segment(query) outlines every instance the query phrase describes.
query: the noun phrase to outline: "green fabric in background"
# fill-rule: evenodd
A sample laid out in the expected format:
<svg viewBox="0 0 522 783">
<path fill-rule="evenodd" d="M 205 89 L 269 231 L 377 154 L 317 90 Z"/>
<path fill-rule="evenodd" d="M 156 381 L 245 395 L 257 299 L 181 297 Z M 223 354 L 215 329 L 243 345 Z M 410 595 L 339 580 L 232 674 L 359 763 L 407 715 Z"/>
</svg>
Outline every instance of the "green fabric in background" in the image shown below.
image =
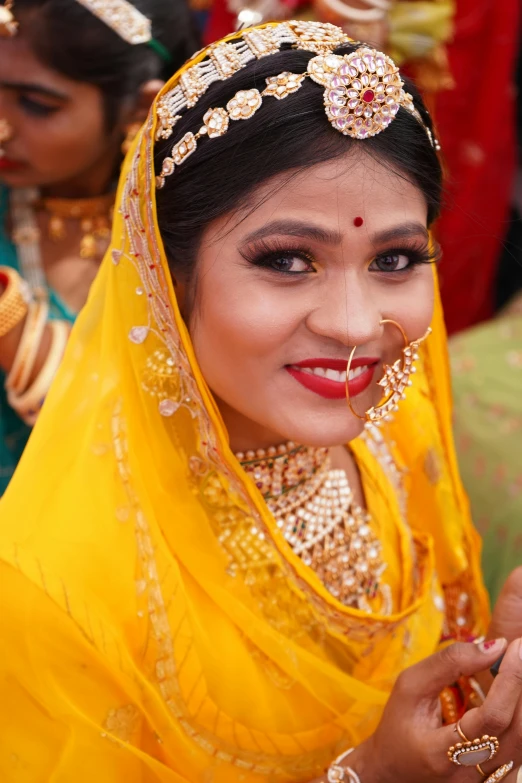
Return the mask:
<svg viewBox="0 0 522 783">
<path fill-rule="evenodd" d="M 522 313 L 503 317 L 457 336 L 450 342 L 455 404 L 455 436 L 462 477 L 471 502 L 473 519 L 484 540 L 483 563 L 485 581 L 494 603 L 508 574 L 522 562 Z"/>
</svg>

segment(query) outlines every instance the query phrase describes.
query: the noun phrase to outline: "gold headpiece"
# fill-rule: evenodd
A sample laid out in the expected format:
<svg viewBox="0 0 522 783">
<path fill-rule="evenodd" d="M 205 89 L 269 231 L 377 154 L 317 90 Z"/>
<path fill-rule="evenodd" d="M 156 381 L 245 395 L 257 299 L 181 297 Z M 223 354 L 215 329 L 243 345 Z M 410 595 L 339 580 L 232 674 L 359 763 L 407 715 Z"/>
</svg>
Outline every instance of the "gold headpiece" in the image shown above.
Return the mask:
<svg viewBox="0 0 522 783">
<path fill-rule="evenodd" d="M 255 28 L 243 33 L 240 39 L 215 44 L 207 49 L 205 58 L 182 73 L 176 86 L 159 100 L 156 108 L 157 122 L 156 139 L 168 139 L 181 116 L 179 112 L 194 106 L 212 83 L 229 78 L 252 61 L 278 52 L 283 44 L 291 44 L 295 48 L 313 52 L 317 55 L 309 61 L 307 71 L 299 73 L 284 72 L 266 79 L 266 87 L 261 93 L 258 89 L 241 90 L 227 103 L 226 108 L 210 108 L 203 117 L 203 124 L 197 133 L 188 132 L 172 148 L 170 155 L 164 159 L 161 173 L 156 179 L 157 188 L 162 188 L 167 177 L 196 150 L 199 139 L 205 136 L 216 138 L 227 132 L 231 121 L 248 119 L 260 108 L 263 97 L 271 96 L 280 100 L 298 91 L 307 77 L 324 87 L 324 102 L 327 118 L 335 129 L 356 139 L 364 139 L 378 134 L 390 125 L 401 107 L 408 111 L 424 128 L 433 147 L 439 149 L 437 142 L 414 105 L 412 96 L 406 93 L 397 66 L 387 55 L 363 45 L 351 54 L 341 56 L 333 54 L 334 49 L 353 41 L 341 29 L 329 24 L 290 21 L 273 26 Z"/>
<path fill-rule="evenodd" d="M 131 45 L 147 43 L 152 40 L 151 21 L 145 16 L 127 0 L 76 0 L 114 31 L 124 40 Z"/>
<path fill-rule="evenodd" d="M 153 42 L 150 20 L 146 17 L 127 0 L 76 0 L 120 36 L 124 40 L 131 45 Z M 7 0 L 6 4 L 0 7 L 0 37 L 12 37 L 17 34 L 18 24 L 15 20 L 12 12 L 13 0 Z M 164 56 L 164 52 L 159 52 L 160 56 Z"/>
<path fill-rule="evenodd" d="M 13 37 L 17 34 L 18 25 L 12 12 L 13 2 L 12 0 L 8 0 L 3 6 L 0 6 L 0 37 Z"/>
</svg>

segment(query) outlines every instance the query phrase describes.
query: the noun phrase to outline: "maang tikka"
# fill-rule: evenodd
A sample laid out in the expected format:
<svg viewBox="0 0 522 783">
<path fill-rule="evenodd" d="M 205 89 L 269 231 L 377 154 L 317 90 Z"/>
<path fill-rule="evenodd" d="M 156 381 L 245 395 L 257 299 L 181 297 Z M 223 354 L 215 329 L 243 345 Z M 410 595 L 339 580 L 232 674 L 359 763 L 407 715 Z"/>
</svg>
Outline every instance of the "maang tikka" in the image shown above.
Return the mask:
<svg viewBox="0 0 522 783">
<path fill-rule="evenodd" d="M 156 122 L 156 140 L 169 139 L 185 111 L 193 109 L 212 84 L 229 78 L 254 60 L 273 55 L 286 45 L 314 53 L 304 73 L 281 72 L 266 78 L 264 87 L 261 91 L 255 87 L 239 90 L 224 107 L 214 107 L 207 110 L 197 131 L 186 132 L 172 147 L 164 159 L 156 183 L 158 190 L 165 186 L 166 179 L 196 151 L 201 140 L 218 138 L 228 132 L 235 122 L 248 120 L 260 109 L 265 98 L 283 100 L 298 91 L 307 78 L 323 87 L 323 100 L 326 116 L 332 127 L 344 135 L 361 140 L 377 135 L 391 124 L 401 108 L 413 116 L 426 133 L 433 148 L 438 149 L 438 143 L 414 104 L 413 97 L 405 91 L 399 69 L 389 56 L 366 45 L 362 45 L 350 54 L 336 55 L 334 49 L 354 42 L 341 29 L 329 24 L 299 21 L 288 21 L 280 24 L 262 26 L 245 31 L 239 37 L 217 42 L 204 51 L 205 57 L 182 71 L 174 87 L 159 98 L 155 108 Z"/>
<path fill-rule="evenodd" d="M 370 407 L 363 415 L 358 414 L 352 406 L 349 390 L 349 376 L 351 364 L 358 346 L 353 347 L 347 364 L 346 377 L 346 397 L 348 406 L 352 414 L 359 419 L 363 420 L 368 425 L 378 425 L 382 420 L 386 420 L 393 412 L 397 411 L 400 400 L 405 398 L 406 388 L 412 385 L 410 376 L 416 372 L 415 362 L 420 358 L 417 352 L 421 344 L 429 335 L 432 331 L 430 326 L 422 337 L 410 343 L 403 328 L 396 321 L 389 319 L 380 320 L 380 325 L 384 326 L 388 324 L 396 327 L 400 332 L 404 341 L 404 345 L 401 356 L 391 365 L 383 364 L 383 376 L 378 384 L 383 390 L 383 399 L 378 405 Z"/>
</svg>

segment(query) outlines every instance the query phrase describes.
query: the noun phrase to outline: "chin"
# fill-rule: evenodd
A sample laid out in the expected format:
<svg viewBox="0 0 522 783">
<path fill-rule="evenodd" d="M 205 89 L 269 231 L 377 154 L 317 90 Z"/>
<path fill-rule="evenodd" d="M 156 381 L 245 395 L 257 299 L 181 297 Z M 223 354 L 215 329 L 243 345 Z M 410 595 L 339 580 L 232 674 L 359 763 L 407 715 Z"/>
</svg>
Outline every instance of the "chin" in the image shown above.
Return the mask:
<svg viewBox="0 0 522 783">
<path fill-rule="evenodd" d="M 361 434 L 364 428 L 364 421 L 355 418 L 344 405 L 342 410 L 335 410 L 329 415 L 310 411 L 304 412 L 299 416 L 295 416 L 295 412 L 279 424 L 276 429 L 280 434 L 280 442 L 292 441 L 299 444 L 314 447 L 332 447 L 343 445 L 356 438 Z"/>
<path fill-rule="evenodd" d="M 13 170 L 3 170 L 0 166 L 0 184 L 10 188 L 31 187 L 35 187 L 34 181 L 30 177 L 25 169 Z"/>
</svg>

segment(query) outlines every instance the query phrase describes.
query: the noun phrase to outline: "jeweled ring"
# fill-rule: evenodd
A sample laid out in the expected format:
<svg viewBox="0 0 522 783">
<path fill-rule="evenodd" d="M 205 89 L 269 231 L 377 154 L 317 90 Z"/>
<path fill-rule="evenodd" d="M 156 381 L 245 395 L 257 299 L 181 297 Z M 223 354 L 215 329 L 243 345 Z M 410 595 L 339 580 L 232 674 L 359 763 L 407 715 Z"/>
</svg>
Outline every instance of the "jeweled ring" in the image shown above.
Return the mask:
<svg viewBox="0 0 522 783">
<path fill-rule="evenodd" d="M 455 730 L 459 735 L 463 741 L 458 743 L 450 747 L 447 753 L 449 760 L 453 763 L 460 766 L 477 766 L 490 760 L 496 755 L 499 749 L 499 744 L 498 739 L 487 734 L 473 740 L 469 740 L 463 732 L 459 720 L 455 726 Z"/>
</svg>

